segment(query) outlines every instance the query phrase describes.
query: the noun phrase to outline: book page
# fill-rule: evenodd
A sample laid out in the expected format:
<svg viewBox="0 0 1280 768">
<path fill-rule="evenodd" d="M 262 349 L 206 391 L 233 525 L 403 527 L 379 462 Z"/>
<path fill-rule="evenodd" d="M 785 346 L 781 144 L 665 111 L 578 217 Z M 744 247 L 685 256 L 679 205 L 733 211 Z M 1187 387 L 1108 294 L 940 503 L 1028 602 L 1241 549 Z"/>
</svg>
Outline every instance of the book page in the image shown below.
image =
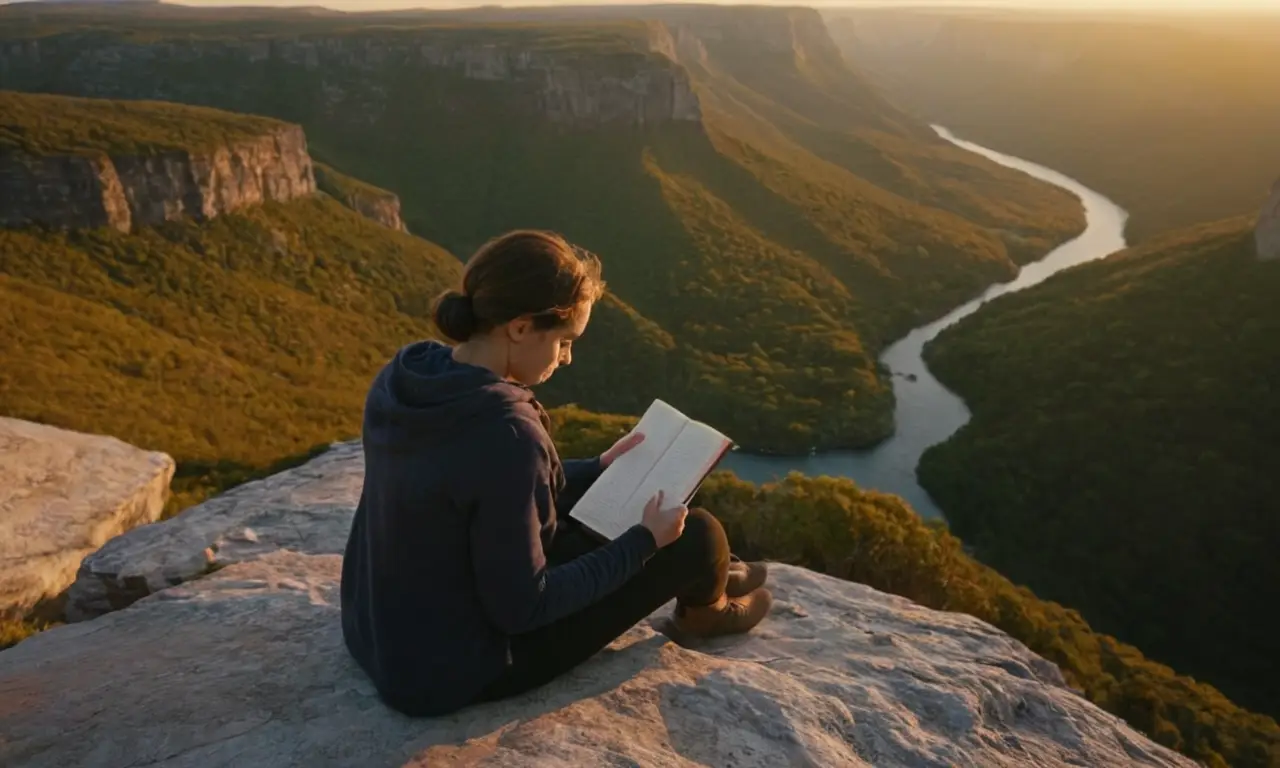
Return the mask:
<svg viewBox="0 0 1280 768">
<path fill-rule="evenodd" d="M 664 492 L 664 505 L 687 503 L 705 476 L 713 467 L 730 445 L 729 439 L 717 430 L 699 422 L 688 422 L 676 439 L 659 460 L 657 464 L 635 491 L 634 498 L 627 504 L 631 507 L 638 507 L 643 512 L 644 505 L 660 490 Z"/>
<path fill-rule="evenodd" d="M 616 459 L 571 510 L 569 514 L 599 533 L 613 539 L 642 519 L 644 500 L 637 507 L 630 503 L 636 490 L 646 479 L 659 460 L 680 434 L 688 418 L 661 400 L 654 400 L 634 430 L 645 434 L 645 441 Z"/>
</svg>

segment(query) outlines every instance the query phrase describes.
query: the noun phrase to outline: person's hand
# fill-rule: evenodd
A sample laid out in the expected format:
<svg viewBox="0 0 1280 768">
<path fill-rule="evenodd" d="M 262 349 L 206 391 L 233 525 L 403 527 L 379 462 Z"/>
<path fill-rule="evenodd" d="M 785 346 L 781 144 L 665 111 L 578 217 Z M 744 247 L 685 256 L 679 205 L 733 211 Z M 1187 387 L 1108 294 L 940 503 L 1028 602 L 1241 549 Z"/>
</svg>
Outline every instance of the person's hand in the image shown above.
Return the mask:
<svg viewBox="0 0 1280 768">
<path fill-rule="evenodd" d="M 622 438 L 609 449 L 604 452 L 601 456 L 601 467 L 607 469 L 617 458 L 631 450 L 643 442 L 645 438 L 644 433 L 632 432 Z"/>
<path fill-rule="evenodd" d="M 683 503 L 664 509 L 664 493 L 660 490 L 646 505 L 644 509 L 642 523 L 652 534 L 659 549 L 677 540 L 683 532 L 688 509 Z"/>
</svg>

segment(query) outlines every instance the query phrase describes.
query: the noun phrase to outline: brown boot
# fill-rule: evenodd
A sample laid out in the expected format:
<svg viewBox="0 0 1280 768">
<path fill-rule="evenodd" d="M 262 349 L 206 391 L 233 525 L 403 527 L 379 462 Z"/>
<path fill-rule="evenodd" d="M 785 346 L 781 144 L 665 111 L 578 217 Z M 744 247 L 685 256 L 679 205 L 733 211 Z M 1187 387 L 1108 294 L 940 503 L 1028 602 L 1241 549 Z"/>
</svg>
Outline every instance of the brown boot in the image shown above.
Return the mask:
<svg viewBox="0 0 1280 768">
<path fill-rule="evenodd" d="M 677 606 L 673 620 L 676 630 L 689 636 L 706 638 L 747 632 L 759 623 L 770 610 L 772 603 L 771 593 L 767 589 L 759 588 L 742 597 L 731 598 L 724 594 L 715 604 L 707 606 Z"/>
<path fill-rule="evenodd" d="M 733 598 L 744 596 L 764 585 L 767 578 L 767 565 L 763 562 L 756 562 L 748 563 L 735 559 L 730 562 L 725 592 L 728 597 Z"/>
</svg>

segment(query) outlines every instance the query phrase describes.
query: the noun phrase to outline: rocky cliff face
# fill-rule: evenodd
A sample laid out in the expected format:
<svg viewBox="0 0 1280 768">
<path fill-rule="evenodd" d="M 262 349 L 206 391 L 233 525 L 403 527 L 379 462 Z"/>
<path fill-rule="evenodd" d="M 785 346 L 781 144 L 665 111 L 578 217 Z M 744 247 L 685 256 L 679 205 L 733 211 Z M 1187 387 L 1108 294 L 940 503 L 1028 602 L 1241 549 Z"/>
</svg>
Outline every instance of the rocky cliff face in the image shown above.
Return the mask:
<svg viewBox="0 0 1280 768">
<path fill-rule="evenodd" d="M 1258 257 L 1263 260 L 1280 260 L 1280 179 L 1273 186 L 1270 198 L 1264 205 L 1255 229 L 1255 235 Z"/>
<path fill-rule="evenodd" d="M 404 232 L 408 231 L 401 214 L 401 203 L 399 197 L 392 192 L 369 185 L 346 176 L 323 164 L 316 163 L 315 168 L 315 175 L 318 188 L 367 218 L 371 219 L 388 228 Z"/>
<path fill-rule="evenodd" d="M 284 201 L 312 193 L 317 189 L 303 131 L 298 126 L 286 126 L 255 139 L 237 142 L 205 153 L 170 151 L 144 155 L 45 155 L 16 150 L 0 150 L 0 226 L 44 225 L 58 227 L 113 227 L 124 232 L 184 216 L 206 219 L 267 201 Z"/>
<path fill-rule="evenodd" d="M 753 53 L 797 55 L 803 57 L 825 56 L 839 59 L 840 55 L 829 35 L 825 24 L 818 12 L 808 8 L 735 7 L 720 9 L 702 7 L 686 11 L 674 6 L 659 14 L 673 26 L 685 28 L 707 42 L 733 44 Z"/>
<path fill-rule="evenodd" d="M 515 86 L 506 96 L 516 105 L 553 123 L 582 126 L 605 124 L 635 126 L 700 121 L 700 110 L 685 71 L 657 52 L 642 50 L 593 54 L 566 48 L 521 47 L 519 42 L 487 43 L 443 28 L 391 33 L 358 33 L 303 37 L 294 35 L 248 39 L 160 39 L 138 42 L 122 37 L 71 33 L 34 40 L 0 42 L 0 87 L 47 90 L 90 96 L 161 99 L 256 112 L 265 98 L 295 106 L 297 111 L 365 124 L 377 123 L 401 99 L 441 99 L 429 84 L 440 76 Z M 289 81 L 287 93 L 272 90 L 274 83 Z"/>
<path fill-rule="evenodd" d="M 758 57 L 784 57 L 795 60 L 796 64 L 841 61 L 841 54 L 832 40 L 820 15 L 812 9 L 733 6 L 729 9 L 701 6 L 687 8 L 674 5 L 657 7 L 652 13 L 661 22 L 651 26 L 651 47 L 676 61 L 706 63 L 708 46 L 737 50 Z"/>
<path fill-rule="evenodd" d="M 110 437 L 79 433 L 0 416 L 0 618 L 24 615 L 42 601 L 59 595 L 72 583 L 82 558 L 118 534 L 157 519 L 164 507 L 175 464 L 168 455 L 141 450 Z"/>
</svg>

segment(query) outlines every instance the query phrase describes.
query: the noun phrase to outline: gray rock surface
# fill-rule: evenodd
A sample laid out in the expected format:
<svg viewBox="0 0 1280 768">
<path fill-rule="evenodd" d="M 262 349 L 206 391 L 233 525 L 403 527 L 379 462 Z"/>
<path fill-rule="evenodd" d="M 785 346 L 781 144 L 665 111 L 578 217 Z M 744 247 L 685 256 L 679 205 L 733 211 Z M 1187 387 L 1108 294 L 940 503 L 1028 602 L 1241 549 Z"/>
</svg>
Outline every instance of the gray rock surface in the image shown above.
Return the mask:
<svg viewBox="0 0 1280 768">
<path fill-rule="evenodd" d="M 74 432 L 32 422 L 0 417 L 0 618 L 26 614 L 42 600 L 60 595 L 72 582 L 82 559 L 113 536 L 157 519 L 164 508 L 175 462 L 165 454 L 142 450 L 111 437 Z"/>
<path fill-rule="evenodd" d="M 84 559 L 68 594 L 66 618 L 75 623 L 123 608 L 146 595 L 200 577 L 215 568 L 252 559 L 280 549 L 312 554 L 342 554 L 363 481 L 363 455 L 358 442 L 341 443 L 303 465 L 242 486 L 187 509 L 173 518 L 118 536 Z"/>
<path fill-rule="evenodd" d="M 1255 235 L 1258 259 L 1267 260 L 1280 260 L 1280 179 L 1272 187 L 1271 196 L 1264 205 L 1255 229 Z"/>
<path fill-rule="evenodd" d="M 654 630 L 669 611 L 666 607 L 569 675 L 536 692 L 436 719 L 409 720 L 385 708 L 341 644 L 338 589 L 341 557 L 278 551 L 164 591 L 95 621 L 56 627 L 0 655 L 0 764 L 33 768 L 163 766 L 535 766 L 545 768 L 605 765 L 774 767 L 779 766 L 1189 766 L 1193 763 L 1154 744 L 1064 687 L 1057 669 L 993 627 L 965 615 L 931 611 L 897 597 L 793 567 L 774 565 L 771 581 L 777 599 L 774 613 L 752 634 L 687 649 Z"/>
<path fill-rule="evenodd" d="M 303 130 L 297 126 L 285 126 L 254 139 L 232 143 L 204 153 L 174 151 L 145 155 L 37 155 L 14 149 L 0 151 L 0 226 L 22 226 L 33 224 L 60 227 L 112 227 L 124 232 L 186 216 L 207 219 L 266 201 L 285 201 L 316 192 L 316 184 Z"/>
</svg>

